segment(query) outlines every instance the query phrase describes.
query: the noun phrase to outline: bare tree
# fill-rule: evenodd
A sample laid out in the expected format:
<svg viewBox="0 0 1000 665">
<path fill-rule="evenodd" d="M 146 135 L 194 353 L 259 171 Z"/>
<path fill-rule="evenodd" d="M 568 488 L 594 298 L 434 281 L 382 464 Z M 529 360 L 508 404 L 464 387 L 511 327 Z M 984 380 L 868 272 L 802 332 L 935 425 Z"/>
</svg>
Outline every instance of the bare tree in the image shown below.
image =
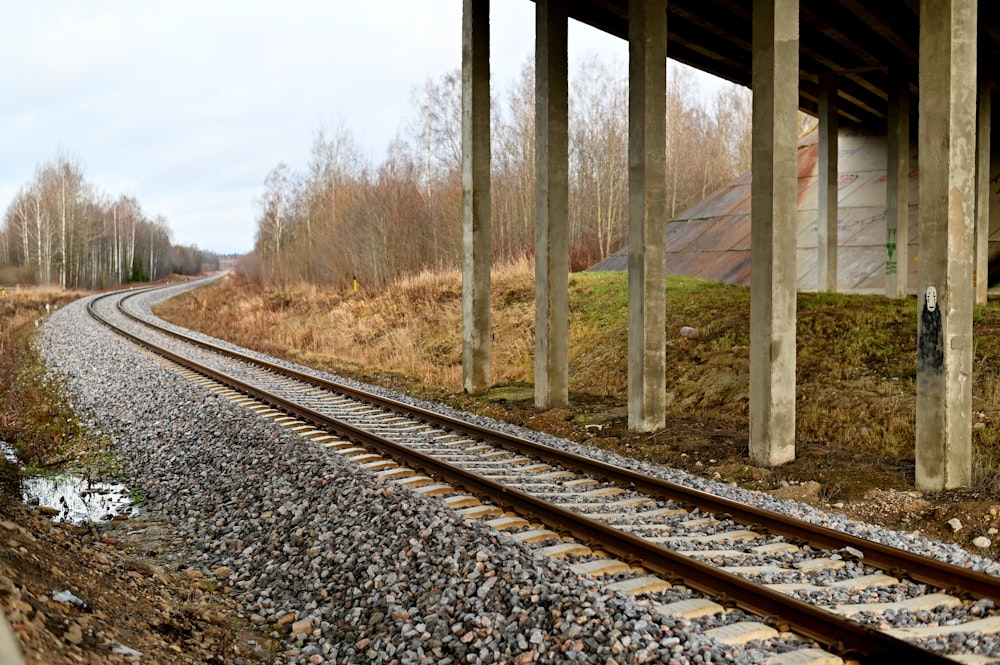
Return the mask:
<svg viewBox="0 0 1000 665">
<path fill-rule="evenodd" d="M 459 224 L 461 205 L 461 76 L 459 69 L 447 73 L 438 80 L 428 79 L 422 89 L 413 90 L 413 105 L 419 114 L 409 122 L 409 134 L 420 157 L 413 160 L 421 165 L 421 189 L 430 218 L 429 222 L 432 244 L 428 258 L 428 265 L 439 267 L 452 267 L 459 260 L 460 244 Z"/>
<path fill-rule="evenodd" d="M 264 182 L 264 192 L 257 204 L 261 212 L 259 217 L 256 247 L 267 265 L 278 267 L 284 245 L 289 239 L 289 227 L 291 223 L 289 211 L 291 204 L 292 193 L 290 189 L 291 178 L 287 164 L 281 162 L 269 172 Z"/>
<path fill-rule="evenodd" d="M 460 77 L 453 71 L 413 92 L 414 117 L 408 123 L 408 142 L 398 138 L 391 143 L 381 164 L 372 166 L 362 159 L 351 134 L 341 127 L 332 133 L 317 132 L 306 174 L 294 174 L 282 163 L 268 175 L 260 201 L 255 260 L 245 262 L 259 278 L 274 283 L 300 279 L 335 285 L 358 275 L 369 283 L 384 284 L 394 276 L 431 267 L 456 267 L 461 261 L 460 208 L 461 202 Z M 581 268 L 618 250 L 627 238 L 628 129 L 627 76 L 622 62 L 606 64 L 593 57 L 583 62 L 570 85 L 570 249 L 573 268 Z M 677 213 L 748 168 L 750 102 L 746 91 L 726 87 L 706 103 L 698 93 L 691 71 L 672 67 L 668 95 L 668 164 L 666 182 L 671 215 Z M 534 63 L 528 59 L 516 80 L 500 96 L 504 103 L 493 105 L 493 258 L 504 260 L 532 254 L 534 242 Z"/>
<path fill-rule="evenodd" d="M 624 243 L 627 211 L 627 193 L 628 105 L 627 82 L 621 63 L 606 64 L 593 55 L 581 64 L 571 88 L 570 106 L 571 148 L 571 237 L 576 253 L 587 257 L 588 261 L 604 259 Z"/>
<path fill-rule="evenodd" d="M 175 257 L 166 220 L 160 217 L 154 222 L 145 218 L 137 201 L 125 196 L 113 201 L 97 191 L 84 180 L 82 166 L 60 153 L 56 159 L 37 168 L 32 182 L 21 189 L 7 208 L 0 233 L 4 274 L 30 275 L 33 282 L 40 284 L 56 283 L 65 288 L 89 288 L 165 276 L 175 268 Z"/>
<path fill-rule="evenodd" d="M 529 59 L 522 67 L 520 76 L 508 93 L 506 114 L 501 115 L 499 108 L 493 122 L 495 126 L 493 152 L 493 215 L 494 255 L 506 259 L 518 258 L 533 247 L 535 214 L 534 201 L 534 168 L 535 164 L 534 123 L 535 88 L 534 81 L 534 61 Z"/>
<path fill-rule="evenodd" d="M 420 147 L 422 172 L 421 176 L 424 195 L 430 199 L 431 188 L 443 179 L 447 179 L 461 164 L 461 71 L 455 70 L 444 75 L 438 80 L 428 79 L 422 88 L 413 92 L 413 105 L 418 111 L 418 117 L 410 121 L 410 134 Z"/>
</svg>

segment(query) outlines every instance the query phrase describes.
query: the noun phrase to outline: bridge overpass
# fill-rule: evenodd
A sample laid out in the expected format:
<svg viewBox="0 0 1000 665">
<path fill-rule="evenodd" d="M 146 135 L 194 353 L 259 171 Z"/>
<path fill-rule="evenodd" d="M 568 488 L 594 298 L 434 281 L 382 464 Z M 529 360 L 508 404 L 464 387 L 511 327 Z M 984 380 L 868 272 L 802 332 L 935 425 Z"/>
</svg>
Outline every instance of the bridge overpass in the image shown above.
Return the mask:
<svg viewBox="0 0 1000 665">
<path fill-rule="evenodd" d="M 917 293 L 919 278 L 918 231 L 918 167 L 915 141 L 911 146 L 907 215 L 900 217 L 908 222 L 908 248 L 897 244 L 890 258 L 887 251 L 886 217 L 887 184 L 885 127 L 858 126 L 842 126 L 838 138 L 837 216 L 838 220 L 837 290 L 845 293 L 884 294 L 893 277 L 885 269 L 899 273 L 900 285 L 910 296 Z M 667 221 L 666 272 L 750 286 L 751 180 L 749 171 Z M 801 137 L 798 148 L 797 259 L 797 288 L 801 291 L 817 291 L 818 148 L 817 131 Z M 989 277 L 990 297 L 1000 293 L 1000 159 L 993 153 L 990 194 Z M 625 247 L 587 269 L 591 271 L 627 271 L 629 248 Z"/>
<path fill-rule="evenodd" d="M 989 67 L 1000 49 L 1000 26 L 991 3 L 974 0 L 594 0 L 536 0 L 536 406 L 546 409 L 568 401 L 567 100 L 567 22 L 573 18 L 625 39 L 629 42 L 629 427 L 649 432 L 664 425 L 666 223 L 664 199 L 666 55 L 753 89 L 753 164 L 750 182 L 751 343 L 750 452 L 756 464 L 777 465 L 795 458 L 795 299 L 797 275 L 797 110 L 817 114 L 815 282 L 820 290 L 838 290 L 838 162 L 840 127 L 854 125 L 884 132 L 886 172 L 884 218 L 886 294 L 902 298 L 907 292 L 906 270 L 897 270 L 895 248 L 910 246 L 908 221 L 911 157 L 917 153 L 917 290 L 919 302 L 916 442 L 917 486 L 934 490 L 962 486 L 971 480 L 972 308 L 987 298 L 992 74 Z M 490 384 L 490 189 L 489 0 L 463 0 L 463 235 L 464 239 L 463 372 L 466 390 L 479 391 Z"/>
</svg>

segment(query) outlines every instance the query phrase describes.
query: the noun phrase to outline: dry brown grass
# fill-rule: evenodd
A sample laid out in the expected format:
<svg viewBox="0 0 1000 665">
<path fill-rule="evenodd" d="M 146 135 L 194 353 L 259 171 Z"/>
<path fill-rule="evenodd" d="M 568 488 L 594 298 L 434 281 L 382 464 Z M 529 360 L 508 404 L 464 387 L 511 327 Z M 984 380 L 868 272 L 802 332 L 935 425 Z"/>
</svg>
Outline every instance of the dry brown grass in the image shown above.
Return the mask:
<svg viewBox="0 0 1000 665">
<path fill-rule="evenodd" d="M 158 314 L 186 326 L 223 336 L 239 344 L 273 354 L 332 369 L 378 368 L 428 385 L 449 386 L 461 385 L 461 273 L 455 271 L 442 273 L 425 272 L 399 280 L 387 294 L 341 292 L 303 283 L 280 290 L 264 291 L 234 276 L 226 277 L 220 286 L 190 293 L 158 306 Z M 533 304 L 525 299 L 525 290 L 530 291 L 533 278 L 529 263 L 523 263 L 496 269 L 492 274 L 497 336 L 494 342 L 495 381 L 528 381 L 534 369 L 524 361 L 533 354 Z"/>
<path fill-rule="evenodd" d="M 45 466 L 58 460 L 81 430 L 63 394 L 60 380 L 49 375 L 30 341 L 36 325 L 49 312 L 78 298 L 83 294 L 46 288 L 5 290 L 0 297 L 0 439 L 14 448 L 21 463 L 30 466 Z M 0 456 L 0 494 L 17 494 L 19 486 L 18 465 L 7 462 Z"/>
</svg>

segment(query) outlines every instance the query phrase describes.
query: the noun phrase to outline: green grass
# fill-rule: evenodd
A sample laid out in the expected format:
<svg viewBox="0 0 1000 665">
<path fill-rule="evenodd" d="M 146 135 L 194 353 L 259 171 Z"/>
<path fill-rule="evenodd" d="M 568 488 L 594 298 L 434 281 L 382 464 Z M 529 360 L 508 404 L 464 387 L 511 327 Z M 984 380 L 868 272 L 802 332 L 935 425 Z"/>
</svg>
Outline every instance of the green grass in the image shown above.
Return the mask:
<svg viewBox="0 0 1000 665">
<path fill-rule="evenodd" d="M 914 433 L 914 396 L 916 332 L 916 299 L 893 300 L 878 296 L 803 293 L 797 297 L 797 418 L 799 439 L 841 444 L 894 457 L 912 456 Z M 748 416 L 750 299 L 748 288 L 671 275 L 666 286 L 666 382 L 668 394 L 668 418 L 713 414 L 741 420 Z M 582 391 L 624 394 L 624 359 L 627 353 L 627 279 L 624 273 L 574 274 L 571 293 L 574 388 Z M 977 366 L 990 365 L 989 376 L 976 375 L 978 395 L 997 390 L 993 359 L 1000 357 L 1000 336 L 992 333 L 977 339 Z M 981 326 L 993 321 L 1000 328 L 1000 307 L 994 304 L 976 314 Z M 682 325 L 699 330 L 696 338 L 685 338 L 680 335 Z M 988 427 L 980 436 L 993 434 Z"/>
</svg>

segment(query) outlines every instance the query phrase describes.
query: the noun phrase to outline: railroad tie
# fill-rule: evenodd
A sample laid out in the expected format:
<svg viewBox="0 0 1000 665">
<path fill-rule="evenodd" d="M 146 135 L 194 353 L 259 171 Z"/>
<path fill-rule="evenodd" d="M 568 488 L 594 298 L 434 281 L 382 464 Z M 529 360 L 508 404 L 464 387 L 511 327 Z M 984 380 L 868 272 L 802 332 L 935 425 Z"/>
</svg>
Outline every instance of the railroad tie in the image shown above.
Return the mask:
<svg viewBox="0 0 1000 665">
<path fill-rule="evenodd" d="M 488 504 L 479 504 L 479 505 L 462 508 L 457 510 L 458 515 L 464 518 L 475 519 L 483 519 L 487 517 L 498 515 L 502 515 L 503 511 L 498 507 Z"/>
<path fill-rule="evenodd" d="M 560 537 L 558 533 L 542 528 L 539 528 L 517 533 L 512 536 L 517 542 L 532 543 L 536 543 L 551 539 L 557 539 Z"/>
<path fill-rule="evenodd" d="M 824 557 L 801 561 L 793 564 L 794 568 L 804 572 L 808 572 L 822 570 L 836 570 L 843 569 L 847 563 L 842 559 L 835 559 Z"/>
<path fill-rule="evenodd" d="M 406 484 L 415 491 L 430 497 L 453 493 L 455 492 L 455 488 L 450 485 L 442 483 L 435 483 L 423 484 L 415 486 L 411 483 L 406 483 L 406 481 L 398 481 L 402 484 Z"/>
<path fill-rule="evenodd" d="M 679 522 L 676 526 L 689 529 L 701 528 L 701 527 L 714 525 L 719 523 L 719 520 L 713 517 L 705 517 Z"/>
<path fill-rule="evenodd" d="M 382 478 L 391 480 L 412 477 L 418 475 L 415 471 L 406 467 L 401 467 L 397 466 L 397 467 L 385 469 L 375 472 L 375 475 Z"/>
<path fill-rule="evenodd" d="M 528 521 L 523 518 L 515 515 L 509 515 L 488 521 L 487 520 L 486 525 L 497 530 L 509 530 L 523 527 L 528 525 Z"/>
<path fill-rule="evenodd" d="M 948 656 L 951 660 L 964 665 L 990 665 L 997 662 L 997 658 L 989 655 L 971 654 L 957 654 Z"/>
<path fill-rule="evenodd" d="M 701 618 L 716 615 L 725 611 L 723 606 L 711 600 L 704 598 L 693 598 L 662 605 L 658 605 L 655 609 L 660 613 L 669 616 L 678 616 L 690 619 Z"/>
<path fill-rule="evenodd" d="M 573 555 L 578 556 L 584 556 L 589 555 L 593 552 L 588 546 L 575 542 L 568 542 L 541 548 L 535 553 L 552 558 L 561 558 Z"/>
<path fill-rule="evenodd" d="M 637 517 L 643 518 L 662 517 L 667 517 L 685 514 L 687 511 L 681 508 L 659 508 L 637 513 Z"/>
<path fill-rule="evenodd" d="M 896 611 L 901 610 L 907 610 L 911 612 L 928 611 L 941 607 L 957 607 L 962 605 L 962 601 L 958 597 L 943 593 L 935 593 L 895 602 L 876 603 L 842 604 L 824 607 L 829 611 L 846 616 L 863 612 L 868 612 L 876 614 L 883 614 L 890 610 Z"/>
<path fill-rule="evenodd" d="M 690 550 L 676 551 L 677 554 L 694 558 L 720 558 L 724 559 L 741 557 L 746 555 L 746 552 L 738 550 L 726 549 L 728 550 Z"/>
<path fill-rule="evenodd" d="M 398 464 L 393 460 L 383 458 L 378 460 L 362 463 L 359 465 L 370 471 L 380 471 L 386 469 L 393 469 L 398 467 Z"/>
<path fill-rule="evenodd" d="M 613 591 L 621 591 L 635 596 L 660 592 L 672 588 L 672 584 L 654 576 L 644 576 L 642 577 L 632 578 L 611 584 L 607 587 Z"/>
<path fill-rule="evenodd" d="M 481 501 L 476 497 L 469 495 L 454 495 L 456 496 L 446 497 L 442 499 L 446 506 L 455 510 L 482 505 Z"/>
<path fill-rule="evenodd" d="M 343 456 L 350 457 L 361 454 L 367 454 L 368 450 L 364 448 L 355 446 L 352 444 L 344 442 L 333 444 L 327 444 L 325 447 Z"/>
<path fill-rule="evenodd" d="M 352 462 L 360 465 L 382 461 L 385 459 L 380 455 L 373 453 L 364 452 L 349 456 Z"/>
<path fill-rule="evenodd" d="M 395 480 L 396 484 L 406 487 L 419 487 L 435 483 L 432 478 L 422 475 L 412 475 Z"/>
<path fill-rule="evenodd" d="M 752 550 L 754 553 L 766 555 L 774 555 L 784 553 L 793 553 L 798 552 L 800 548 L 794 544 L 786 542 L 775 542 L 753 547 Z"/>
<path fill-rule="evenodd" d="M 339 439 L 334 439 L 334 440 L 322 443 L 323 447 L 340 452 L 355 450 L 366 450 L 362 448 L 359 448 L 352 442 Z"/>
<path fill-rule="evenodd" d="M 832 582 L 827 585 L 829 587 L 852 590 L 861 590 L 872 587 L 879 586 L 895 586 L 900 583 L 899 579 L 889 575 L 883 574 L 871 574 L 856 578 Z"/>
<path fill-rule="evenodd" d="M 728 645 L 741 645 L 753 640 L 765 640 L 774 638 L 778 636 L 778 631 L 762 623 L 749 621 L 725 625 L 705 631 L 704 635 L 709 638 Z"/>
<path fill-rule="evenodd" d="M 822 650 L 814 648 L 806 648 L 788 652 L 775 656 L 768 660 L 769 665 L 840 665 L 845 662 L 840 657 Z"/>
<path fill-rule="evenodd" d="M 958 625 L 940 625 L 934 626 L 928 625 L 893 629 L 886 631 L 889 635 L 902 639 L 915 638 L 936 638 L 945 637 L 958 633 L 1000 633 L 1000 616 L 994 616 L 972 621 Z"/>
<path fill-rule="evenodd" d="M 538 475 L 535 480 L 554 480 L 566 478 L 575 476 L 572 472 L 565 470 L 557 470 Z"/>
<path fill-rule="evenodd" d="M 597 577 L 622 573 L 632 570 L 631 566 L 624 562 L 614 559 L 596 559 L 575 564 L 570 567 L 574 573 L 591 577 Z"/>
<path fill-rule="evenodd" d="M 519 467 L 518 471 L 522 473 L 538 473 L 552 469 L 551 465 L 544 463 L 536 463 Z"/>
</svg>

